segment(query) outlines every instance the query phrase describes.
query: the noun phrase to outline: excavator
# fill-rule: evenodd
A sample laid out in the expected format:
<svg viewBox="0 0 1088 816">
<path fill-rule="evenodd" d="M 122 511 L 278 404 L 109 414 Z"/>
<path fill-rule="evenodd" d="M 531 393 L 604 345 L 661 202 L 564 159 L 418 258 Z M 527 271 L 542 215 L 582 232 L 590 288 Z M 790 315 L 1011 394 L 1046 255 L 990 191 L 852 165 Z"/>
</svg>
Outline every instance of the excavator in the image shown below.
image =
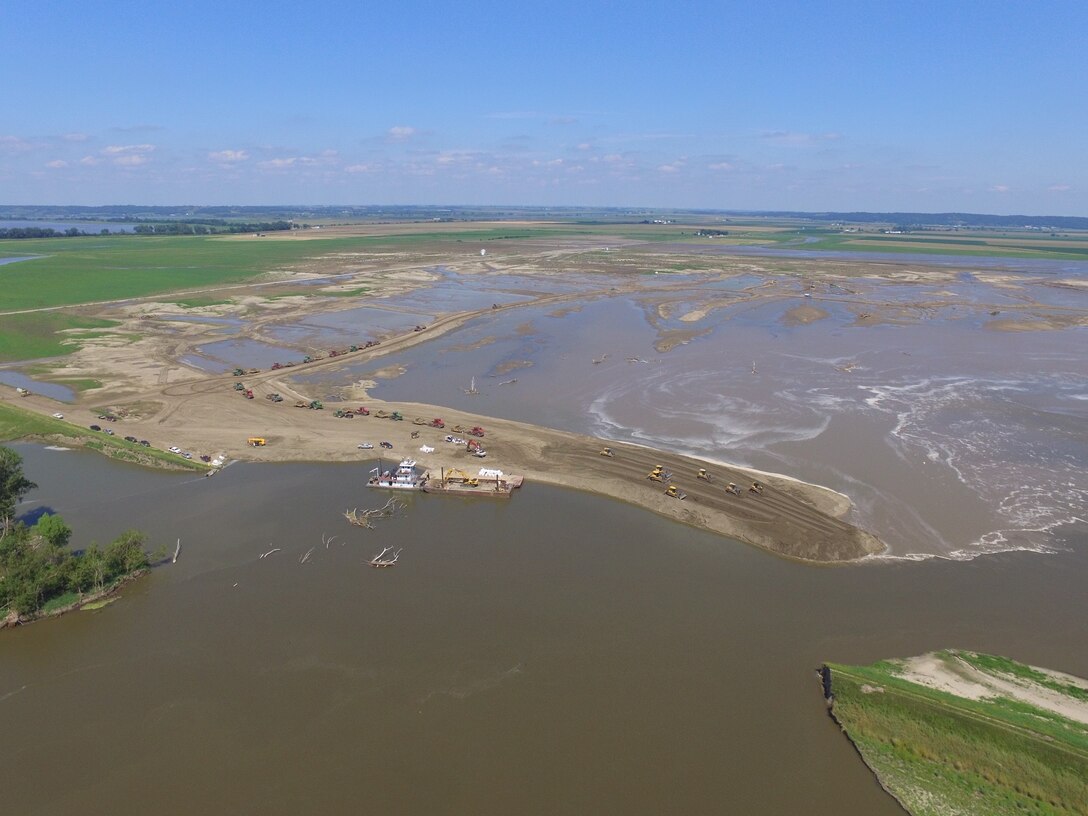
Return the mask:
<svg viewBox="0 0 1088 816">
<path fill-rule="evenodd" d="M 485 433 L 484 429 L 479 426 L 474 426 L 466 432 L 473 436 L 480 437 L 484 437 Z"/>
<path fill-rule="evenodd" d="M 447 482 L 460 483 L 470 487 L 477 487 L 479 483 L 478 477 L 472 477 L 463 471 L 455 468 L 445 472 L 445 479 Z"/>
<path fill-rule="evenodd" d="M 434 418 L 430 423 L 431 427 L 439 429 L 445 429 L 445 423 L 442 418 Z"/>
</svg>

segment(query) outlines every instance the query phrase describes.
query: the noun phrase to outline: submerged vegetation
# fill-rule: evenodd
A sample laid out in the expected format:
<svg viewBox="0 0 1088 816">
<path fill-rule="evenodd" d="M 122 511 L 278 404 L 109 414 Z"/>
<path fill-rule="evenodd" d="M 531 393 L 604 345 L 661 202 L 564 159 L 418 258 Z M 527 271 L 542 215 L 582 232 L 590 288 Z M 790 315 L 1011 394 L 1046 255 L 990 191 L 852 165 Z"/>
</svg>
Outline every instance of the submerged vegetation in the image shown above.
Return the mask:
<svg viewBox="0 0 1088 816">
<path fill-rule="evenodd" d="M 915 816 L 926 814 L 974 814 L 992 816 L 1007 814 L 1088 814 L 1088 723 L 1063 715 L 1088 701 L 1088 684 L 1081 685 L 1074 678 L 1020 664 L 1010 659 L 959 651 L 946 651 L 925 657 L 938 675 L 953 678 L 946 686 L 954 690 L 962 682 L 962 694 L 932 687 L 941 683 L 917 683 L 902 661 L 887 661 L 864 667 L 827 664 L 825 678 L 832 696 L 832 713 L 885 788 Z"/>
<path fill-rule="evenodd" d="M 77 605 L 87 597 L 100 598 L 126 580 L 139 574 L 150 565 L 143 534 L 134 530 L 126 532 L 102 549 L 96 543 L 81 551 L 71 551 L 68 546 L 72 531 L 59 515 L 43 514 L 31 526 L 14 518 L 15 505 L 24 495 L 36 486 L 23 475 L 21 457 L 9 448 L 0 447 L 0 623 L 29 620 Z"/>
</svg>

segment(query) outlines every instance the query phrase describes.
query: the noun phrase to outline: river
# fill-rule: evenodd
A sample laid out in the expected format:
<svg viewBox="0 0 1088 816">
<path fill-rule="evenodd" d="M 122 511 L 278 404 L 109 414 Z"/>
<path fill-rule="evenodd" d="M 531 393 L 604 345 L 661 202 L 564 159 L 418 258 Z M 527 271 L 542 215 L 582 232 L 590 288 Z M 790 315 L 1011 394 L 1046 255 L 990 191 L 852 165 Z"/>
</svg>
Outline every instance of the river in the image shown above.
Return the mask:
<svg viewBox="0 0 1088 816">
<path fill-rule="evenodd" d="M 814 669 L 824 660 L 858 663 L 950 646 L 1007 654 L 1021 660 L 1087 676 L 1088 530 L 1072 527 L 1056 555 L 1014 552 L 967 561 L 890 562 L 843 568 L 808 568 L 592 495 L 529 484 L 510 503 L 412 495 L 407 512 L 368 531 L 346 525 L 341 512 L 385 501 L 362 487 L 368 465 L 232 465 L 213 478 L 145 471 L 83 452 L 19 445 L 28 476 L 40 485 L 20 510 L 52 507 L 76 529 L 76 546 L 109 540 L 131 525 L 146 530 L 156 546 L 183 540 L 179 563 L 159 567 L 110 606 L 0 633 L 0 782 L 6 811 L 24 814 L 360 813 L 722 813 L 891 816 L 902 812 L 881 790 L 825 713 Z M 397 568 L 373 571 L 363 563 L 386 544 L 403 549 Z"/>
</svg>

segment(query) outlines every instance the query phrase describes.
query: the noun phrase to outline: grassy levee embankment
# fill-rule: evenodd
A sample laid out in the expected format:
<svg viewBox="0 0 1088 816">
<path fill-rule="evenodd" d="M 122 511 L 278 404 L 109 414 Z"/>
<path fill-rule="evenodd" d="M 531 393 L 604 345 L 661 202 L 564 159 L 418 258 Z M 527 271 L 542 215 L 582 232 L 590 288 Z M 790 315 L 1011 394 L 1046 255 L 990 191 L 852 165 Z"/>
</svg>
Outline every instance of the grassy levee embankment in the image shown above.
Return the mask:
<svg viewBox="0 0 1088 816">
<path fill-rule="evenodd" d="M 915 816 L 956 814 L 990 816 L 1009 814 L 1088 815 L 1088 725 L 1005 695 L 970 699 L 901 678 L 902 664 L 890 660 L 864 667 L 830 664 L 833 715 L 885 789 Z M 937 656 L 981 658 L 968 661 L 973 668 L 1000 679 L 1019 676 L 1037 682 L 1041 687 L 1079 699 L 1083 689 L 1056 683 L 1047 675 L 1015 661 L 963 652 L 944 652 Z"/>
<path fill-rule="evenodd" d="M 202 472 L 207 471 L 209 467 L 200 462 L 191 461 L 172 453 L 126 441 L 120 438 L 78 426 L 64 420 L 60 420 L 0 402 L 0 442 L 15 441 L 42 441 L 91 449 L 117 460 L 148 466 Z"/>
</svg>

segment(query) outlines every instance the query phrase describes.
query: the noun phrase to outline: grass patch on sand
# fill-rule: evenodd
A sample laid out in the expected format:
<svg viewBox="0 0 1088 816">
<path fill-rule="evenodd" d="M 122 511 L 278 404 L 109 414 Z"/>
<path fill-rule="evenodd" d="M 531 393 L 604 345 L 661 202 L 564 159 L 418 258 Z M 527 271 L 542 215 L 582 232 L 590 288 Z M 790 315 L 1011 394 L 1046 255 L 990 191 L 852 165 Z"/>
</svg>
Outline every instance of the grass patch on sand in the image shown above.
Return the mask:
<svg viewBox="0 0 1088 816">
<path fill-rule="evenodd" d="M 1004 816 L 1008 814 L 1088 814 L 1088 725 L 1022 700 L 998 694 L 973 700 L 903 679 L 899 662 L 889 661 L 863 667 L 830 664 L 834 716 L 884 786 L 913 814 L 977 814 L 981 816 Z M 1000 681 L 1016 677 L 1050 690 L 1053 676 L 1011 660 L 959 651 L 937 653 L 934 657 L 955 672 L 958 658 L 965 658 L 972 668 Z"/>
<path fill-rule="evenodd" d="M 208 469 L 203 463 L 191 461 L 172 453 L 126 441 L 118 436 L 111 436 L 66 422 L 0 402 L 0 442 L 19 440 L 42 440 L 95 450 L 112 458 L 137 464 L 203 472 Z"/>
<path fill-rule="evenodd" d="M 42 312 L 4 316 L 0 322 L 0 362 L 9 362 L 65 355 L 79 349 L 81 336 L 64 334 L 68 329 L 105 329 L 117 324 L 113 321 L 72 316 L 59 312 Z"/>
</svg>

